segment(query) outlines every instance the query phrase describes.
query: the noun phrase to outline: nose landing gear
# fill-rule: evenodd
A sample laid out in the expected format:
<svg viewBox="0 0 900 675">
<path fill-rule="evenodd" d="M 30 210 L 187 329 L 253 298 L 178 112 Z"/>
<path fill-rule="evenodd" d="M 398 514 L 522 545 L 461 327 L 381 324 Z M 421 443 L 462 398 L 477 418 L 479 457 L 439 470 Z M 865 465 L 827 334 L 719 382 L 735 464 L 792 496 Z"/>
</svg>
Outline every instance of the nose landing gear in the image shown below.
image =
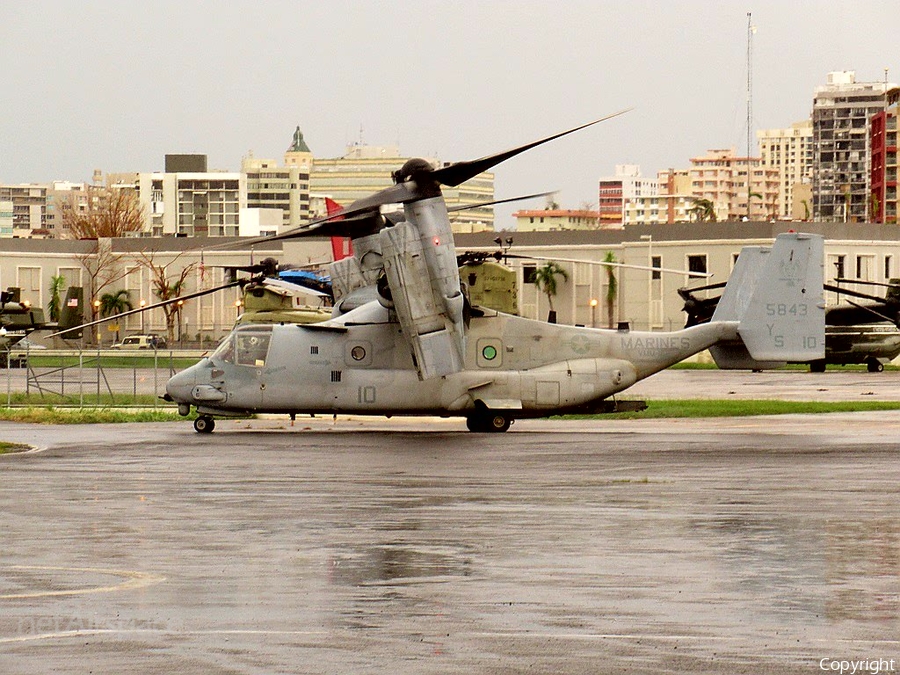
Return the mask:
<svg viewBox="0 0 900 675">
<path fill-rule="evenodd" d="M 205 415 L 201 415 L 195 419 L 193 425 L 196 432 L 201 433 L 211 433 L 215 427 L 215 421 L 211 416 Z"/>
</svg>

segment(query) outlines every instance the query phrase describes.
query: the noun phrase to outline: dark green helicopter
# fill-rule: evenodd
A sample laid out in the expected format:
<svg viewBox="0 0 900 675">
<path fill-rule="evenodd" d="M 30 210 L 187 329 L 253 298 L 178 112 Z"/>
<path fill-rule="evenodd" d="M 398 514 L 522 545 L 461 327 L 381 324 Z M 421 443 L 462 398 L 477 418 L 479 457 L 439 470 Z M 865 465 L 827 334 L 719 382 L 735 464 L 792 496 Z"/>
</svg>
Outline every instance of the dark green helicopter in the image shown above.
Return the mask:
<svg viewBox="0 0 900 675">
<path fill-rule="evenodd" d="M 10 363 L 10 350 L 36 330 L 53 330 L 62 331 L 79 326 L 83 320 L 83 288 L 79 286 L 70 286 L 60 310 L 60 322 L 46 322 L 43 308 L 32 306 L 30 302 L 21 300 L 21 289 L 17 287 L 10 287 L 5 291 L 0 292 L 0 367 L 7 367 Z M 73 330 L 61 336 L 65 339 L 78 339 L 82 334 L 80 330 Z"/>
</svg>

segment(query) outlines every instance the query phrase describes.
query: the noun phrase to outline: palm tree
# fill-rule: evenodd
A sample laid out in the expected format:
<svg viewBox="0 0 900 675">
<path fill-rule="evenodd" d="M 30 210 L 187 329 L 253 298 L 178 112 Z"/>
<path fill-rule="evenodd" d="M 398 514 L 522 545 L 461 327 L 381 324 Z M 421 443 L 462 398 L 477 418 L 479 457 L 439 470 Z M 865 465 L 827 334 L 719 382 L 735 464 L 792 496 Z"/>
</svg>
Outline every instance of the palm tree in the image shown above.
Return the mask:
<svg viewBox="0 0 900 675">
<path fill-rule="evenodd" d="M 615 276 L 615 266 L 606 264 L 605 268 L 607 276 L 607 289 L 606 298 L 607 320 L 607 327 L 611 330 L 614 326 L 614 310 L 617 297 L 617 280 Z M 614 252 L 608 251 L 603 260 L 604 263 L 617 263 Z"/>
<path fill-rule="evenodd" d="M 748 197 L 747 216 L 748 220 L 751 219 L 751 213 L 752 209 L 751 200 L 754 198 L 756 198 L 763 202 L 763 194 L 756 192 L 749 192 Z"/>
<path fill-rule="evenodd" d="M 134 308 L 129 298 L 129 291 L 122 289 L 115 293 L 109 293 L 103 294 L 100 298 L 100 312 L 102 317 L 114 316 Z M 117 343 L 120 338 L 118 323 L 116 325 L 116 335 L 115 339 Z"/>
<path fill-rule="evenodd" d="M 61 310 L 61 291 L 66 282 L 65 277 L 60 275 L 51 276 L 50 293 L 50 300 L 48 304 L 48 314 L 51 321 L 58 322 L 60 318 Z"/>
<path fill-rule="evenodd" d="M 694 217 L 697 222 L 702 222 L 706 221 L 713 222 L 717 222 L 717 217 L 715 211 L 715 206 L 712 201 L 704 198 L 693 198 L 694 205 L 689 211 Z"/>
<path fill-rule="evenodd" d="M 556 313 L 553 307 L 552 297 L 557 294 L 557 282 L 556 277 L 561 276 L 564 280 L 568 281 L 568 274 L 557 262 L 550 261 L 535 270 L 533 278 L 533 282 L 536 288 L 546 294 L 548 298 L 549 308 L 548 323 L 556 323 Z"/>
<path fill-rule="evenodd" d="M 877 222 L 880 217 L 880 202 L 877 195 L 875 193 L 871 193 L 871 222 Z"/>
</svg>

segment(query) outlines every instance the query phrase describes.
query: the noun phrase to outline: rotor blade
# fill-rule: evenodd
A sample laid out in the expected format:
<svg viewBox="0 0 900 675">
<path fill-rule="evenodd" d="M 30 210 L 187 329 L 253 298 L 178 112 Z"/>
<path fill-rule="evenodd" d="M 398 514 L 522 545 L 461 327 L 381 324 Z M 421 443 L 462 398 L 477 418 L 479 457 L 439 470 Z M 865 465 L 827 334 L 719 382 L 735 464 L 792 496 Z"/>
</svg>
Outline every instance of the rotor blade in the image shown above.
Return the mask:
<svg viewBox="0 0 900 675">
<path fill-rule="evenodd" d="M 182 301 L 191 299 L 236 286 L 240 286 L 245 284 L 249 281 L 243 279 L 234 281 L 224 285 L 192 293 L 131 310 L 90 322 L 86 323 L 47 335 L 46 337 L 53 337 L 69 333 L 123 318 L 135 314 L 147 311 Z"/>
<path fill-rule="evenodd" d="M 718 282 L 718 283 L 695 287 L 683 287 L 676 290 L 680 295 L 684 292 L 689 294 L 709 290 L 713 290 L 721 288 L 725 286 L 727 282 Z"/>
<path fill-rule="evenodd" d="M 879 303 L 886 304 L 885 298 L 875 296 L 850 289 L 829 284 L 824 284 L 823 289 L 843 295 L 874 301 Z"/>
<path fill-rule="evenodd" d="M 360 213 L 354 217 L 346 218 L 348 211 L 339 213 L 313 221 L 309 224 L 292 229 L 280 234 L 239 240 L 238 244 L 243 247 L 310 236 L 320 237 L 337 236 L 343 236 L 360 237 L 380 229 L 380 224 L 376 225 L 376 220 L 380 215 L 377 210 L 371 210 L 367 213 Z M 207 250 L 219 249 L 234 246 L 235 241 L 203 247 Z M 369 226 L 365 228 L 360 228 L 361 223 L 369 222 Z"/>
<path fill-rule="evenodd" d="M 455 187 L 481 173 L 504 161 L 535 147 L 588 127 L 621 115 L 632 110 L 629 108 L 576 127 L 533 142 L 475 160 L 458 162 L 434 171 L 431 175 L 435 181 L 447 186 Z"/>
<path fill-rule="evenodd" d="M 380 217 L 380 207 L 393 204 L 404 203 L 415 200 L 421 196 L 417 190 L 415 183 L 410 181 L 393 185 L 367 197 L 355 201 L 345 209 L 279 235 L 261 238 L 262 241 L 272 241 L 307 236 L 348 236 L 356 238 L 376 232 L 384 226 L 384 222 L 377 222 Z M 367 228 L 362 226 L 368 224 Z"/>
<path fill-rule="evenodd" d="M 295 294 L 302 293 L 318 297 L 327 297 L 331 299 L 332 295 L 316 288 L 302 285 L 298 283 L 282 279 L 268 278 L 261 281 L 261 286 L 269 288 L 275 288 Z"/>
<path fill-rule="evenodd" d="M 690 277 L 709 278 L 714 275 L 711 273 L 703 273 L 676 269 L 619 263 L 598 261 L 593 261 L 581 259 L 571 259 L 555 257 L 545 257 L 516 254 L 503 254 L 502 257 L 507 258 L 541 261 L 550 261 L 574 263 L 593 265 L 662 272 L 685 275 Z"/>
<path fill-rule="evenodd" d="M 854 307 L 871 313 L 877 317 L 883 320 L 888 322 L 895 323 L 895 319 L 892 319 L 877 311 L 873 308 L 864 306 L 849 300 L 847 300 L 847 303 Z"/>
<path fill-rule="evenodd" d="M 849 283 L 863 285 L 869 285 L 890 288 L 900 288 L 900 285 L 896 284 L 887 283 L 870 281 L 859 280 L 844 278 L 836 278 L 833 280 L 837 283 Z"/>
<path fill-rule="evenodd" d="M 421 196 L 414 181 L 408 181 L 397 183 L 381 190 L 367 197 L 362 198 L 351 203 L 346 209 L 334 216 L 350 216 L 369 211 L 377 211 L 380 206 L 404 203 L 420 198 Z"/>
<path fill-rule="evenodd" d="M 556 194 L 557 191 L 550 191 L 548 192 L 538 193 L 499 200 L 489 201 L 466 205 L 459 205 L 447 208 L 447 212 L 455 212 L 487 206 L 525 200 L 534 198 L 550 196 Z"/>
<path fill-rule="evenodd" d="M 334 214 L 311 222 L 307 224 L 282 233 L 283 234 L 257 237 L 253 238 L 242 238 L 237 242 L 226 242 L 219 244 L 215 244 L 203 247 L 204 250 L 213 250 L 225 248 L 237 244 L 242 247 L 255 245 L 261 243 L 273 242 L 300 236 L 305 236 L 309 231 L 313 230 L 321 224 L 338 218 L 344 214 Z"/>
</svg>

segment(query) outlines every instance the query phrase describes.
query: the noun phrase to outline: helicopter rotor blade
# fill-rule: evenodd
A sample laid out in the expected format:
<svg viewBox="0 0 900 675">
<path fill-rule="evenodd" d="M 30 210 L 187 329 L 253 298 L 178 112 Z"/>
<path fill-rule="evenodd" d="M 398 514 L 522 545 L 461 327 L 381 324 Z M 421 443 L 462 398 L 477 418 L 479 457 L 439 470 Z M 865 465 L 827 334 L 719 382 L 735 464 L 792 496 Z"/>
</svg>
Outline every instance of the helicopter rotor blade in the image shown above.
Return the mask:
<svg viewBox="0 0 900 675">
<path fill-rule="evenodd" d="M 704 278 L 709 278 L 714 275 L 710 273 L 704 273 L 668 268 L 629 264 L 615 262 L 595 261 L 580 259 L 573 259 L 554 257 L 545 257 L 506 253 L 501 256 L 507 258 L 540 261 L 549 261 L 573 263 L 630 269 L 644 270 L 649 271 L 686 275 L 689 277 Z"/>
<path fill-rule="evenodd" d="M 629 112 L 633 108 L 628 108 L 576 127 L 530 143 L 474 160 L 457 162 L 432 172 L 433 179 L 443 185 L 454 187 L 493 167 L 502 162 L 528 150 L 580 130 Z"/>
<path fill-rule="evenodd" d="M 889 288 L 900 288 L 900 284 L 896 284 L 871 281 L 843 278 L 836 278 L 833 280 L 837 283 L 849 283 L 863 285 L 868 285 Z"/>
<path fill-rule="evenodd" d="M 872 301 L 884 304 L 887 304 L 884 298 L 872 295 L 846 288 L 829 284 L 824 284 L 823 288 L 828 291 L 838 294 Z"/>
<path fill-rule="evenodd" d="M 868 312 L 872 314 L 882 320 L 888 322 L 892 323 L 896 323 L 896 319 L 893 319 L 877 311 L 875 308 L 862 305 L 849 300 L 845 301 L 850 305 L 854 307 Z"/>
<path fill-rule="evenodd" d="M 183 301 L 199 297 L 237 286 L 243 286 L 251 280 L 241 279 L 216 287 L 181 296 L 117 314 L 89 322 L 47 335 L 46 338 L 61 336 L 91 327 L 120 319 L 129 316 Z"/>
<path fill-rule="evenodd" d="M 541 197 L 553 196 L 557 191 L 544 192 L 498 200 L 489 201 L 465 205 L 459 205 L 447 208 L 447 212 L 456 212 L 493 205 L 508 203 Z"/>
</svg>

